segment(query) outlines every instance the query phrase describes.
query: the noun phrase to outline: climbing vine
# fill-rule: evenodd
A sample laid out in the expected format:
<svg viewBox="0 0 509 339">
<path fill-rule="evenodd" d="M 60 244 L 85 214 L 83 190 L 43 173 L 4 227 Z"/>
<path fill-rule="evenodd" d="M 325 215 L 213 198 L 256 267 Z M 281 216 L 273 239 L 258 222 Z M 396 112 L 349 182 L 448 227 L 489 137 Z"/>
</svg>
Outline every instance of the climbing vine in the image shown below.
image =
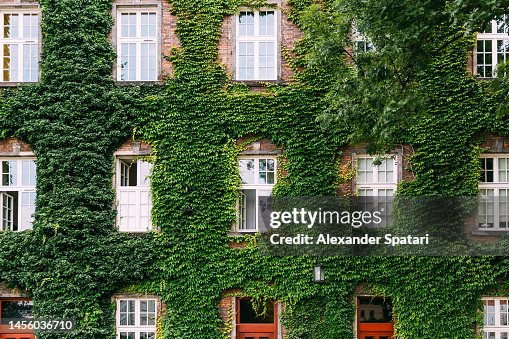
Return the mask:
<svg viewBox="0 0 509 339">
<path fill-rule="evenodd" d="M 250 135 L 266 138 L 283 150 L 284 173 L 273 190 L 274 195 L 327 196 L 336 194 L 337 185 L 352 176 L 338 166 L 339 150 L 349 144 L 353 126 L 325 126 L 316 119 L 330 107 L 328 94 L 337 74 L 352 74 L 352 67 L 341 54 L 332 65 L 309 62 L 313 47 L 307 10 L 312 1 L 290 0 L 287 15 L 306 33 L 293 51 L 284 53 L 290 66 L 297 72 L 292 82 L 283 85 L 265 84 L 256 93 L 244 84 L 230 82 L 223 66 L 218 61 L 218 47 L 223 19 L 242 6 L 263 7 L 264 1 L 244 2 L 233 0 L 175 0 L 171 2 L 181 46 L 171 52 L 174 74 L 162 85 L 116 86 L 111 77 L 114 55 L 108 36 L 112 27 L 111 0 L 41 0 L 43 47 L 40 82 L 1 92 L 2 136 L 14 136 L 29 143 L 37 157 L 37 209 L 33 232 L 0 233 L 0 267 L 4 281 L 27 291 L 39 316 L 75 318 L 79 324 L 75 332 L 43 335 L 39 338 L 114 338 L 113 294 L 120 291 L 157 294 L 167 307 L 156 325 L 160 338 L 221 338 L 232 328 L 219 317 L 218 304 L 224 291 L 235 290 L 256 300 L 275 299 L 285 304 L 282 319 L 290 338 L 352 338 L 355 309 L 353 291 L 359 284 L 393 299 L 396 333 L 403 338 L 474 338 L 480 299 L 507 271 L 507 261 L 491 258 L 433 257 L 323 257 L 320 262 L 326 270 L 326 282 L 318 285 L 311 280 L 315 257 L 272 257 L 259 254 L 256 236 L 230 237 L 229 232 L 236 215 L 235 204 L 240 184 L 237 166 L 238 139 Z M 425 93 L 431 105 L 397 138 L 416 147 L 416 155 L 411 159 L 416 181 L 401 184 L 402 195 L 471 195 L 476 193 L 480 134 L 487 132 L 507 133 L 504 109 L 499 103 L 507 94 L 507 86 L 501 81 L 488 86 L 465 74 L 468 44 L 460 40 L 438 54 L 431 67 L 419 75 Z M 116 232 L 114 224 L 112 177 L 113 152 L 131 136 L 151 143 L 155 161 L 151 179 L 153 207 L 152 222 L 160 230 L 140 237 Z"/>
</svg>

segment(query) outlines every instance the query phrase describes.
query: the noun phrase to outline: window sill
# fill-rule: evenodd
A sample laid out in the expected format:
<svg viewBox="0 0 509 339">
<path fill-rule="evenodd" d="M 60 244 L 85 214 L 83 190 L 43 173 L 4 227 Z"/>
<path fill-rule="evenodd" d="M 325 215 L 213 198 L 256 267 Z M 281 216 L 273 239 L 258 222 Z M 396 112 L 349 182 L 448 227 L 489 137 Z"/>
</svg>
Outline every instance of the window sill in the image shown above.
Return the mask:
<svg viewBox="0 0 509 339">
<path fill-rule="evenodd" d="M 248 235 L 255 235 L 261 232 L 257 231 L 247 231 L 243 232 L 235 231 L 231 231 L 227 234 L 231 237 L 240 237 Z"/>
<path fill-rule="evenodd" d="M 147 235 L 153 232 L 157 232 L 157 230 L 153 230 L 133 231 L 125 231 L 116 229 L 119 234 L 127 234 L 135 236 L 142 237 Z"/>
<path fill-rule="evenodd" d="M 231 80 L 232 83 L 237 83 L 244 84 L 250 87 L 264 87 L 268 84 L 282 85 L 286 83 L 285 81 L 281 80 Z"/>
<path fill-rule="evenodd" d="M 143 85 L 141 86 L 150 85 L 164 85 L 164 81 L 158 80 L 154 80 L 156 81 L 115 81 L 115 84 L 118 86 L 134 86 Z"/>
<path fill-rule="evenodd" d="M 472 231 L 472 235 L 481 236 L 499 236 L 509 234 L 509 229 L 505 230 L 495 229 L 478 229 Z"/>
<path fill-rule="evenodd" d="M 38 81 L 36 82 L 0 82 L 0 87 L 15 87 L 22 86 L 28 84 L 37 84 L 38 82 Z"/>
</svg>

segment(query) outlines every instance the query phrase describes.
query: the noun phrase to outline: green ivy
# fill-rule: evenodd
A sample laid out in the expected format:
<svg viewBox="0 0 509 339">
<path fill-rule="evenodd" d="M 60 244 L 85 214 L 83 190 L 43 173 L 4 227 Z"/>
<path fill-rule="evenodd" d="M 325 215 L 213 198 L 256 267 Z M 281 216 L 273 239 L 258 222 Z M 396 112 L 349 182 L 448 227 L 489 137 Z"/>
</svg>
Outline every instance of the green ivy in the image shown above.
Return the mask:
<svg viewBox="0 0 509 339">
<path fill-rule="evenodd" d="M 284 151 L 286 176 L 279 178 L 273 194 L 300 196 L 334 196 L 339 180 L 337 162 L 341 148 L 348 144 L 352 130 L 323 127 L 316 119 L 329 107 L 325 94 L 331 88 L 332 71 L 351 72 L 344 58 L 339 56 L 333 69 L 323 65 L 306 63 L 313 41 L 306 37 L 295 47 L 296 59 L 287 61 L 298 72 L 293 82 L 285 85 L 264 85 L 264 91 L 252 93 L 246 85 L 229 83 L 224 67 L 217 62 L 222 20 L 243 5 L 262 6 L 260 1 L 247 3 L 233 0 L 175 0 L 170 4 L 177 19 L 177 33 L 182 45 L 171 54 L 175 75 L 162 86 L 116 86 L 111 77 L 114 55 L 108 36 L 111 28 L 111 0 L 41 0 L 43 40 L 42 78 L 39 83 L 1 92 L 2 136 L 14 136 L 29 143 L 37 157 L 37 211 L 33 232 L 0 233 L 0 270 L 5 281 L 28 292 L 39 316 L 77 318 L 78 331 L 65 334 L 43 334 L 39 338 L 114 338 L 113 294 L 118 291 L 148 293 L 160 296 L 167 307 L 158 334 L 163 338 L 220 338 L 225 336 L 218 306 L 223 291 L 235 289 L 256 300 L 270 298 L 284 302 L 283 320 L 290 338 L 352 338 L 355 309 L 353 290 L 362 282 L 374 292 L 392 297 L 398 335 L 405 338 L 473 338 L 481 296 L 507 271 L 507 262 L 491 258 L 329 257 L 320 259 L 327 275 L 325 284 L 317 284 L 312 281 L 313 257 L 272 257 L 259 254 L 256 235 L 233 238 L 228 235 L 235 216 L 235 204 L 240 184 L 236 160 L 239 150 L 235 141 L 249 134 L 269 139 Z M 402 184 L 401 189 L 411 195 L 440 195 L 475 194 L 477 182 L 478 133 L 489 131 L 504 131 L 503 108 L 481 111 L 476 100 L 484 100 L 484 85 L 464 75 L 466 50 L 460 43 L 437 57 L 435 67 L 421 77 L 433 104 L 401 139 L 419 147 L 412 161 L 417 181 Z M 153 200 L 152 220 L 161 230 L 141 237 L 115 232 L 114 195 L 111 180 L 113 173 L 113 152 L 131 136 L 151 143 L 155 159 L 151 180 Z M 313 29 L 301 20 L 312 1 L 292 0 L 290 18 L 306 32 Z M 506 95 L 502 84 L 493 97 Z M 238 241 L 246 247 L 233 248 Z"/>
</svg>

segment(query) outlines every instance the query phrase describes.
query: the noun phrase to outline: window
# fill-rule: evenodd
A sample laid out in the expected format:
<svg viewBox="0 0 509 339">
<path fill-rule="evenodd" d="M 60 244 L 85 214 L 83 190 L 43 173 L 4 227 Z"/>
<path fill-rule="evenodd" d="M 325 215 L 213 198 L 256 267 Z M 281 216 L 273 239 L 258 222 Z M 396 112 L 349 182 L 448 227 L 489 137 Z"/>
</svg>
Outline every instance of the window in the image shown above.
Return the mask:
<svg viewBox="0 0 509 339">
<path fill-rule="evenodd" d="M 0 36 L 1 46 L 0 51 L 2 59 L 2 82 L 34 82 L 38 81 L 39 69 L 38 63 L 39 59 L 39 15 L 37 11 L 14 10 L 10 11 L 0 11 L 0 24 L 4 32 Z"/>
<path fill-rule="evenodd" d="M 356 53 L 360 53 L 370 51 L 374 49 L 372 44 L 369 40 L 367 36 L 365 35 L 364 34 L 360 28 L 354 28 L 353 33 L 354 49 Z"/>
<path fill-rule="evenodd" d="M 482 332 L 485 339 L 509 339 L 509 312 L 508 308 L 509 302 L 509 298 L 483 298 L 484 327 Z"/>
<path fill-rule="evenodd" d="M 152 9 L 148 8 L 144 9 L 122 8 L 117 10 L 117 80 L 122 81 L 156 81 L 158 76 L 159 48 L 158 42 L 159 40 L 159 30 L 157 8 Z"/>
<path fill-rule="evenodd" d="M 153 164 L 140 159 L 131 157 L 117 157 L 116 182 L 117 206 L 118 227 L 120 231 L 135 232 L 144 232 L 151 229 L 150 212 L 152 204 L 151 201 L 150 182 L 149 175 Z"/>
<path fill-rule="evenodd" d="M 504 155 L 490 156 L 482 156 L 480 160 L 480 167 L 481 173 L 480 178 L 479 189 L 481 198 L 479 203 L 478 218 L 478 224 L 479 228 L 488 229 L 505 230 L 509 230 L 509 154 Z"/>
<path fill-rule="evenodd" d="M 356 179 L 358 196 L 363 197 L 374 197 L 372 198 L 364 198 L 365 210 L 377 210 L 382 212 L 383 220 L 383 225 L 389 224 L 392 220 L 392 200 L 397 187 L 397 174 L 398 164 L 396 156 L 382 158 L 380 164 L 376 165 L 374 157 L 362 156 L 356 157 L 357 167 L 357 175 Z"/>
<path fill-rule="evenodd" d="M 265 157 L 261 158 L 253 157 L 246 157 L 238 160 L 240 174 L 242 183 L 239 201 L 238 222 L 238 231 L 245 232 L 255 232 L 259 230 L 258 226 L 259 204 L 259 197 L 271 195 L 272 189 L 276 181 L 277 160 L 273 157 Z"/>
<path fill-rule="evenodd" d="M 126 298 L 126 299 L 117 299 L 117 339 L 156 339 L 157 299 L 142 299 Z"/>
<path fill-rule="evenodd" d="M 487 26 L 484 32 L 477 34 L 476 63 L 476 72 L 481 77 L 493 77 L 497 76 L 497 66 L 505 63 L 509 61 L 508 57 L 509 41 L 508 28 L 506 24 L 506 14 L 496 20 L 492 20 Z"/>
<path fill-rule="evenodd" d="M 0 209 L 1 231 L 19 231 L 32 229 L 33 215 L 35 212 L 36 186 L 36 164 L 34 159 L 6 158 L 0 158 L 0 164 L 1 168 Z"/>
<path fill-rule="evenodd" d="M 236 80 L 277 80 L 277 12 L 274 10 L 241 10 L 237 17 L 236 33 Z"/>
</svg>

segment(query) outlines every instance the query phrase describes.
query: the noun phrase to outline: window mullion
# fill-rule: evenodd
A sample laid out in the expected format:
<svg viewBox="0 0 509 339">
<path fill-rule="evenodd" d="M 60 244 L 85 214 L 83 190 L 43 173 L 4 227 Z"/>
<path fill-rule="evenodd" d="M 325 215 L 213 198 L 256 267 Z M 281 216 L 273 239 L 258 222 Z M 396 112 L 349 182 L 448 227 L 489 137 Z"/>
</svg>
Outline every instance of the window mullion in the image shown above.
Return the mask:
<svg viewBox="0 0 509 339">
<path fill-rule="evenodd" d="M 123 41 L 121 36 L 122 26 L 121 17 L 122 13 L 121 11 L 117 11 L 117 26 L 116 24 L 117 30 L 116 35 L 117 35 L 116 39 L 117 47 L 116 45 L 117 55 L 117 81 L 122 79 L 121 78 L 121 46 Z"/>
<path fill-rule="evenodd" d="M 255 39 L 254 42 L 254 79 L 258 80 L 260 79 L 259 72 L 259 39 Z"/>
</svg>

